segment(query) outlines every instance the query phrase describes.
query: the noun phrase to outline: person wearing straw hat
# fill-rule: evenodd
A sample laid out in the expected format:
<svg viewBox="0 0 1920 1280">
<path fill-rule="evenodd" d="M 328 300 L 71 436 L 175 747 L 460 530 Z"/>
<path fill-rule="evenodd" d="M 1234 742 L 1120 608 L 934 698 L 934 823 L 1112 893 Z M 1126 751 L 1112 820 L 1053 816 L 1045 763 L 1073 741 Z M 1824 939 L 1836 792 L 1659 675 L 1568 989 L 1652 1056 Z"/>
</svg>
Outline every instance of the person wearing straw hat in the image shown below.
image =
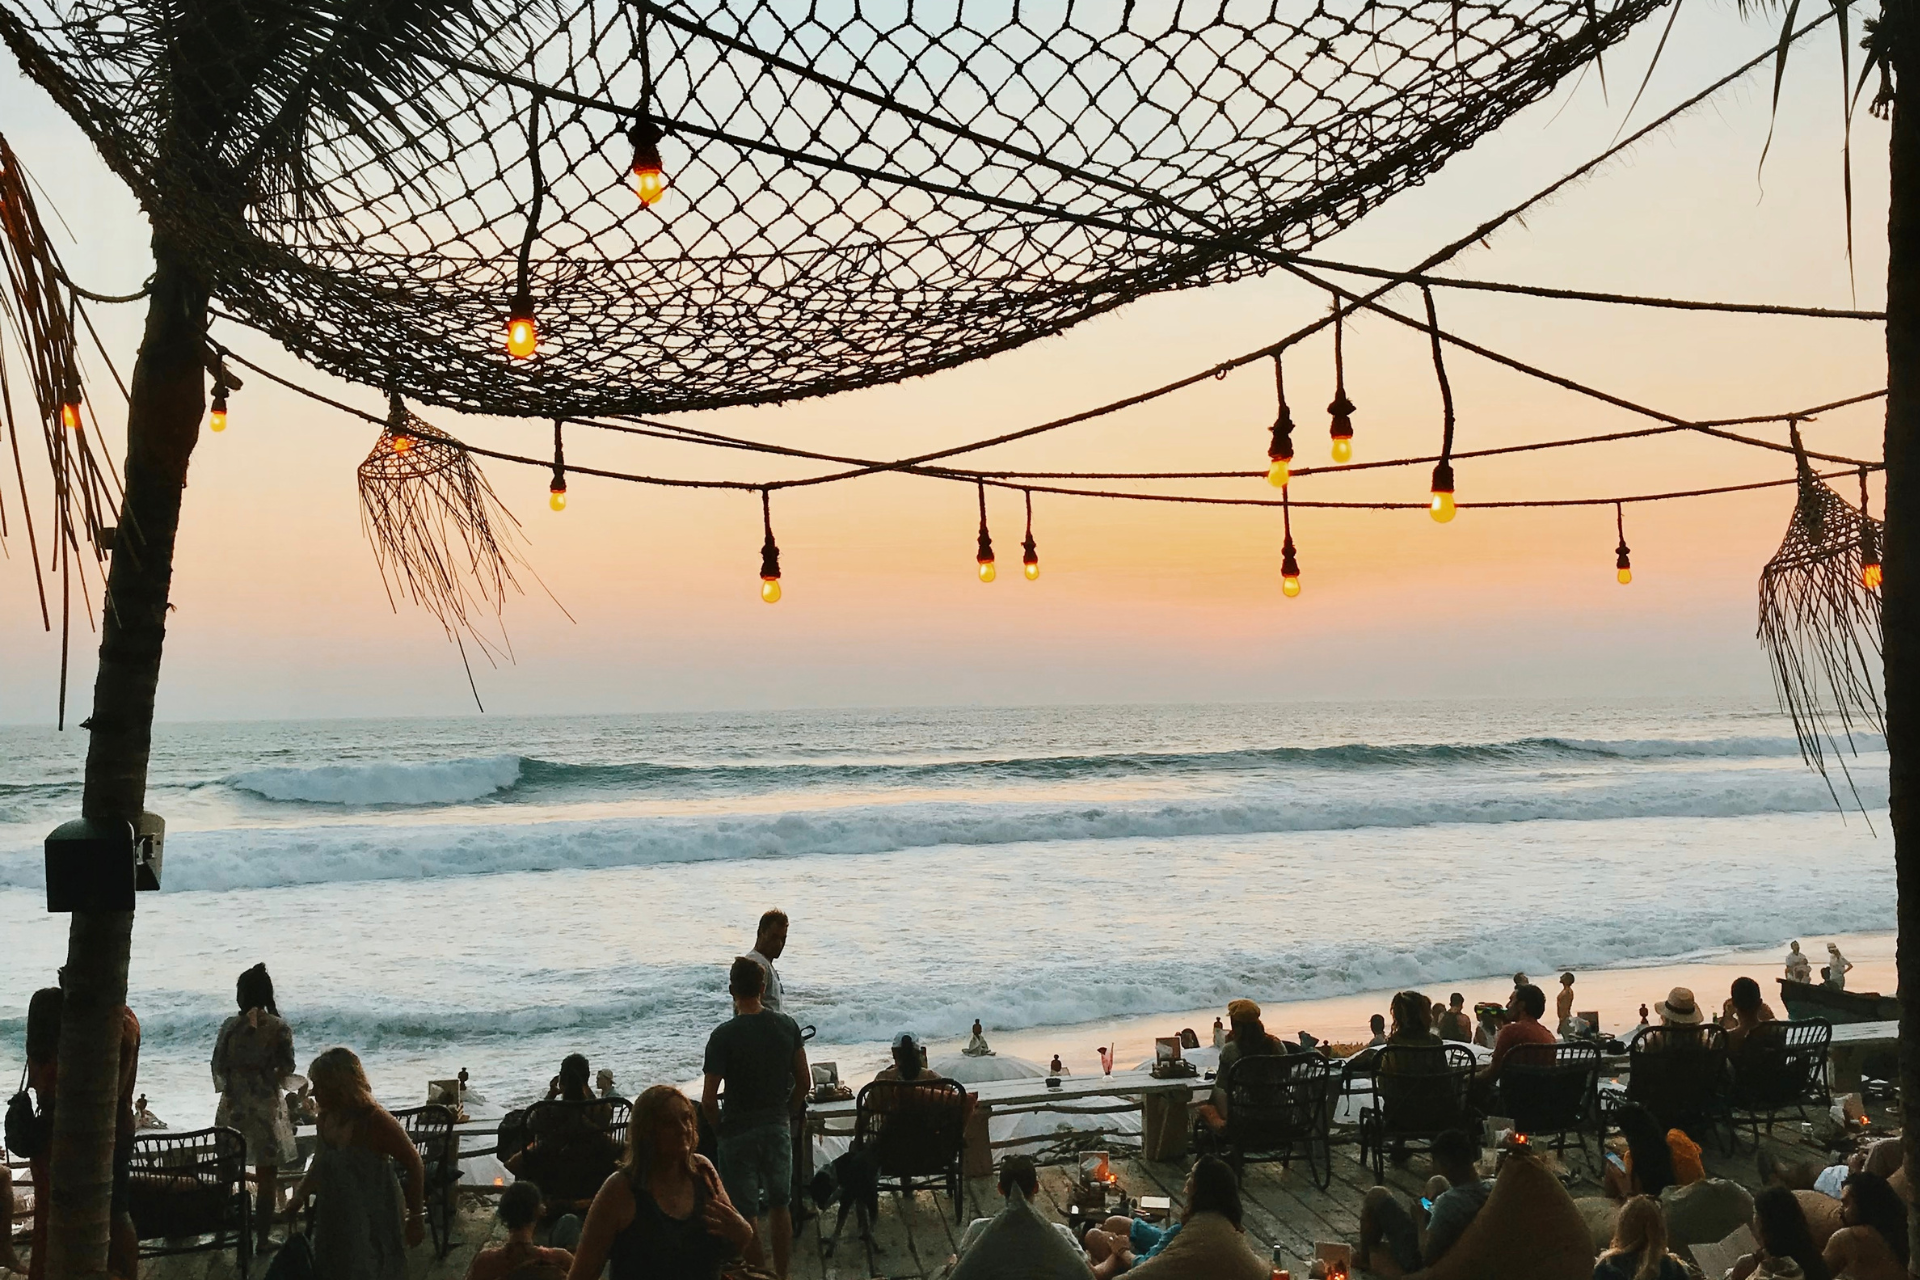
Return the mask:
<svg viewBox="0 0 1920 1280">
<path fill-rule="evenodd" d="M 1705 1019 L 1691 989 L 1676 986 L 1669 993 L 1666 999 L 1656 1004 L 1653 1008 L 1664 1026 L 1699 1026 Z"/>
<path fill-rule="evenodd" d="M 1828 942 L 1827 947 L 1829 964 L 1826 968 L 1826 984 L 1836 990 L 1845 990 L 1845 974 L 1855 966 L 1843 956 L 1836 943 Z"/>
</svg>

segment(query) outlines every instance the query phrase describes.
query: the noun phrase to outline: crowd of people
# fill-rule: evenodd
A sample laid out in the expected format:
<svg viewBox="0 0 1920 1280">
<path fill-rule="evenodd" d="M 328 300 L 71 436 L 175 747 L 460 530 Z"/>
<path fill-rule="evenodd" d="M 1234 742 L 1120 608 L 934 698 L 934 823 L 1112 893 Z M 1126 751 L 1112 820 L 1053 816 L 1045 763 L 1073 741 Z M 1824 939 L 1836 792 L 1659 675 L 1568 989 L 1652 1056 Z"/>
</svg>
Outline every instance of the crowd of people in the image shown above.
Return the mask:
<svg viewBox="0 0 1920 1280">
<path fill-rule="evenodd" d="M 803 1208 L 804 1104 L 813 1084 L 802 1030 L 786 1012 L 778 968 L 790 925 L 784 912 L 768 911 L 726 977 L 733 1013 L 708 1036 L 698 1101 L 673 1085 L 654 1085 L 633 1101 L 625 1146 L 616 1150 L 588 1110 L 614 1096 L 612 1074 L 602 1069 L 596 1090 L 584 1055 L 565 1057 L 541 1107 L 528 1111 L 528 1144 L 507 1163 L 519 1177 L 498 1202 L 505 1240 L 476 1254 L 467 1280 L 714 1280 L 736 1258 L 785 1280 Z M 327 1280 L 401 1280 L 409 1251 L 425 1238 L 426 1167 L 403 1125 L 375 1100 L 360 1060 L 348 1047 L 327 1048 L 297 1077 L 293 1028 L 280 1014 L 264 964 L 238 976 L 234 1012 L 219 1026 L 210 1060 L 217 1124 L 239 1131 L 253 1175 L 259 1250 L 274 1250 L 273 1224 L 288 1219 L 312 1275 Z M 1757 1247 L 1729 1279 L 1892 1280 L 1907 1270 L 1905 1180 L 1897 1180 L 1898 1140 L 1886 1140 L 1841 1165 L 1788 1167 L 1761 1155 L 1761 1193 L 1707 1176 L 1697 1142 L 1630 1102 L 1615 1111 L 1625 1150 L 1610 1154 L 1602 1179 L 1607 1246 L 1595 1258 L 1594 1280 L 1681 1280 L 1674 1246 L 1721 1239 L 1733 1226 L 1749 1222 Z M 1022 1258 L 1022 1276 L 1162 1280 L 1193 1276 L 1266 1280 L 1268 1269 L 1246 1240 L 1238 1180 L 1225 1161 L 1207 1155 L 1194 1162 L 1176 1219 L 1162 1223 L 1118 1216 L 1074 1233 L 1039 1213 L 1033 1161 L 1012 1156 L 1000 1165 L 1001 1212 L 973 1222 L 962 1236 L 951 1280 L 1006 1275 L 997 1259 Z M 1574 1007 L 1576 974 L 1561 974 L 1551 1024 L 1544 991 L 1518 972 L 1504 1006 L 1399 991 L 1372 1024 L 1361 1055 L 1462 1042 L 1485 1049 L 1471 1084 L 1481 1110 L 1497 1105 L 1502 1076 L 1517 1049 L 1600 1034 Z M 1411 1199 L 1377 1186 L 1363 1198 L 1355 1264 L 1389 1275 L 1431 1267 L 1453 1248 L 1494 1196 L 1477 1137 L 1453 1130 L 1431 1142 L 1432 1179 Z M 127 1210 L 141 1032 L 138 1017 L 123 1007 L 109 1271 L 124 1280 L 138 1277 L 138 1242 Z M 1267 1032 L 1258 1003 L 1239 998 L 1215 1024 L 1219 1082 L 1197 1111 L 1202 1129 L 1222 1133 L 1229 1124 L 1228 1072 L 1250 1056 L 1329 1052 L 1310 1035 L 1289 1043 Z M 26 1085 L 33 1101 L 29 1132 L 52 1133 L 63 988 L 36 991 L 28 1007 Z M 565 1153 L 577 1127 L 610 1144 L 604 1160 L 571 1161 L 614 1171 L 597 1185 L 542 1190 L 531 1155 Z M 12 1246 L 10 1186 L 0 1163 L 0 1269 L 45 1275 L 47 1196 L 37 1194 L 27 1261 Z M 1776 1015 L 1751 977 L 1734 980 L 1718 1018 L 1732 1051 Z M 918 1038 L 903 1032 L 878 1080 L 939 1084 Z M 1641 1025 L 1694 1026 L 1708 1018 L 1691 990 L 1678 986 L 1641 1013 Z M 281 1173 L 296 1166 L 295 1125 L 314 1123 L 315 1154 L 284 1200 Z M 1811 1227 L 1802 1194 L 1832 1202 L 1830 1230 Z M 48 1141 L 27 1153 L 36 1191 L 48 1186 Z M 1851 965 L 1832 943 L 1822 979 L 1841 988 Z M 1786 957 L 1790 980 L 1812 969 L 1796 941 Z M 989 1052 L 978 1022 L 968 1052 Z"/>
</svg>

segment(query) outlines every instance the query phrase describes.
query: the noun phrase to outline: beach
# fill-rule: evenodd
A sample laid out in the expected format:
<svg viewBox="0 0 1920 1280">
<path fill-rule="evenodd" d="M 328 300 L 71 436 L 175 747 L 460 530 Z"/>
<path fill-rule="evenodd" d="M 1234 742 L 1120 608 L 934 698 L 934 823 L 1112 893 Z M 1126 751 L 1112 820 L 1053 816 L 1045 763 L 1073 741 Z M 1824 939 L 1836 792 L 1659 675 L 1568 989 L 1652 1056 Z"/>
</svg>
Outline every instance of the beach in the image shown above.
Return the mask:
<svg viewBox="0 0 1920 1280">
<path fill-rule="evenodd" d="M 359 1050 L 382 1099 L 404 1104 L 464 1067 L 486 1097 L 507 1105 L 541 1095 L 561 1056 L 576 1051 L 613 1070 L 621 1092 L 698 1077 L 706 1034 L 728 1015 L 723 974 L 768 906 L 794 918 L 782 972 L 790 1012 L 818 1032 L 809 1053 L 863 1080 L 901 1029 L 956 1048 L 978 1017 L 998 1050 L 1094 1070 L 1098 1046 L 1117 1043 L 1123 1065 L 1148 1057 L 1152 1039 L 1190 1025 L 1204 1038 L 1230 998 L 1260 1000 L 1273 1031 L 1355 1041 L 1394 989 L 1502 1000 L 1520 968 L 1551 993 L 1562 968 L 1580 973 L 1578 1009 L 1599 1009 L 1609 1031 L 1632 1025 L 1638 1004 L 1686 984 L 1715 1012 L 1734 972 L 1752 973 L 1770 994 L 1787 939 L 1800 937 L 1817 960 L 1834 937 L 1857 964 L 1850 988 L 1891 990 L 1892 844 L 1885 831 L 1885 753 L 1874 740 L 1850 763 L 1867 813 L 1845 811 L 1800 760 L 1786 722 L 1764 704 L 1481 702 L 855 711 L 161 726 L 148 805 L 169 819 L 163 892 L 140 899 L 129 998 L 146 1031 L 140 1079 L 155 1111 L 175 1125 L 206 1123 L 214 1106 L 206 1059 L 242 968 L 268 964 L 302 1064 L 329 1043 Z M 19 1070 L 26 1000 L 65 956 L 65 919 L 44 912 L 39 840 L 77 808 L 84 735 L 0 727 L 0 930 L 9 938 L 9 983 L 0 994 L 0 1073 Z"/>
</svg>

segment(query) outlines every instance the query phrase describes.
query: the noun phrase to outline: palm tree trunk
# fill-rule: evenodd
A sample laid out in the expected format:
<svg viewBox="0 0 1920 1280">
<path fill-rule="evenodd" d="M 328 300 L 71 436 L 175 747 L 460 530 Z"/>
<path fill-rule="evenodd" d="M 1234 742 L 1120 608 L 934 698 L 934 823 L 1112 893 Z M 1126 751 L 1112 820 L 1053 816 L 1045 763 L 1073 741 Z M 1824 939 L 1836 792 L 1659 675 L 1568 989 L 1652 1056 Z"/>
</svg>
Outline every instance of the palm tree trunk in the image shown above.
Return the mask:
<svg viewBox="0 0 1920 1280">
<path fill-rule="evenodd" d="M 108 579 L 87 760 L 83 812 L 88 818 L 136 820 L 143 809 L 153 713 L 164 639 L 175 540 L 187 469 L 202 418 L 208 289 L 182 253 L 156 234 L 155 270 L 146 325 L 131 384 L 123 509 Z M 58 1280 L 106 1275 L 112 1156 L 119 1114 L 118 1069 L 133 920 L 132 913 L 75 913 L 71 919 L 54 1134 L 50 1160 L 52 1187 L 48 1274 Z"/>
<path fill-rule="evenodd" d="M 1920 1107 L 1920 576 L 1905 578 L 1904 567 L 1920 564 L 1920 100 L 1908 111 L 1901 90 L 1920 85 L 1920 51 L 1899 37 L 1908 29 L 1914 0 L 1886 0 L 1884 21 L 1891 23 L 1888 48 L 1897 92 L 1891 109 L 1889 243 L 1887 310 L 1888 395 L 1884 448 L 1887 493 L 1884 558 L 1889 570 L 1883 585 L 1883 642 L 1890 780 L 1889 800 L 1897 883 L 1897 969 L 1901 1008 L 1899 1047 L 1901 1095 L 1908 1107 Z M 1904 1126 L 1905 1161 L 1909 1179 L 1920 1179 L 1920 1124 Z M 1920 1215 L 1910 1215 L 1910 1236 L 1920 1259 Z"/>
</svg>

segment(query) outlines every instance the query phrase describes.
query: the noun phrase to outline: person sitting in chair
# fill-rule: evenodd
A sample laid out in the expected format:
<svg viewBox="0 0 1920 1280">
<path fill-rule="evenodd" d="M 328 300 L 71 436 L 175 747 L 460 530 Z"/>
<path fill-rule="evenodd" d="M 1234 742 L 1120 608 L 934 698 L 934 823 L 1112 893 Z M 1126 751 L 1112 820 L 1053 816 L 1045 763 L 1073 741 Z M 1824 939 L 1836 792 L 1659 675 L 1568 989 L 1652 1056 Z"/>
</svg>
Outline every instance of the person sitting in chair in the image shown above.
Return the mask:
<svg viewBox="0 0 1920 1280">
<path fill-rule="evenodd" d="M 1754 1029 L 1764 1023 L 1776 1021 L 1776 1015 L 1764 1001 L 1759 985 L 1753 978 L 1742 976 L 1732 981 L 1729 999 L 1724 1004 L 1721 1022 L 1724 1028 L 1729 1052 L 1737 1052 Z"/>
<path fill-rule="evenodd" d="M 1556 1042 L 1555 1034 L 1539 1021 L 1546 1011 L 1546 998 L 1540 988 L 1529 983 L 1516 986 L 1507 1004 L 1508 1021 L 1499 1031 L 1492 1048 L 1492 1056 L 1487 1065 L 1479 1070 L 1473 1084 L 1482 1097 L 1488 1096 L 1497 1084 L 1508 1056 L 1515 1047 L 1524 1044 L 1552 1044 Z"/>
<path fill-rule="evenodd" d="M 1209 1101 L 1200 1107 L 1199 1114 L 1206 1126 L 1216 1133 L 1224 1130 L 1229 1105 L 1225 1085 L 1229 1069 L 1234 1063 L 1247 1056 L 1284 1054 L 1286 1050 L 1279 1040 L 1267 1033 L 1261 1020 L 1261 1007 L 1250 999 L 1236 999 L 1228 1005 L 1228 1014 L 1231 1030 L 1227 1044 L 1220 1051 L 1216 1084 Z"/>
</svg>

